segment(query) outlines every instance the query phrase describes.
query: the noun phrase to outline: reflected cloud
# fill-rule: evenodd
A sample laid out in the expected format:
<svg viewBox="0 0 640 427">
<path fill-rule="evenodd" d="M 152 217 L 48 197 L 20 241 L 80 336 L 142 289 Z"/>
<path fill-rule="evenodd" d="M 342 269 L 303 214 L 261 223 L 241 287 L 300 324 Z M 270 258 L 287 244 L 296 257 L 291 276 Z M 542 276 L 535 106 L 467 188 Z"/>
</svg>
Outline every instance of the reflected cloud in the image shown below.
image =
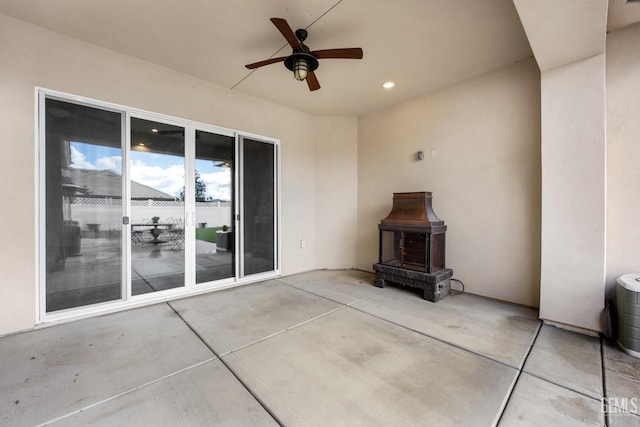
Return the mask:
<svg viewBox="0 0 640 427">
<path fill-rule="evenodd" d="M 132 180 L 160 191 L 177 197 L 184 187 L 185 172 L 184 159 L 176 156 L 153 153 L 132 152 L 132 161 L 130 171 Z M 77 169 L 100 170 L 110 170 L 121 176 L 122 172 L 122 158 L 118 149 L 79 142 L 70 142 L 71 167 Z M 208 199 L 230 201 L 231 197 L 231 169 L 208 166 L 201 168 L 209 171 L 199 173 L 207 188 L 206 195 Z M 195 165 L 200 170 L 202 165 Z"/>
</svg>

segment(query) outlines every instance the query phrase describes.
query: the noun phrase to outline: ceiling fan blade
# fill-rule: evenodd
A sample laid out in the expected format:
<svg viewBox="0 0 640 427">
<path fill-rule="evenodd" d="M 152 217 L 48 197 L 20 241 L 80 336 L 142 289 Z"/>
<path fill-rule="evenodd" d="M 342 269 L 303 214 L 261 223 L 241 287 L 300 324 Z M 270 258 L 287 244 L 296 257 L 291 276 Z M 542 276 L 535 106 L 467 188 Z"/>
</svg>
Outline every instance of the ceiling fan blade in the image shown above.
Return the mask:
<svg viewBox="0 0 640 427">
<path fill-rule="evenodd" d="M 306 80 L 310 91 L 314 91 L 320 89 L 320 85 L 314 72 L 310 71 L 307 75 Z"/>
<path fill-rule="evenodd" d="M 271 21 L 281 33 L 287 41 L 291 46 L 293 48 L 300 48 L 301 44 L 293 31 L 285 19 L 279 18 L 270 18 Z"/>
<path fill-rule="evenodd" d="M 272 58 L 254 63 L 245 65 L 246 68 L 250 69 L 254 69 L 275 63 L 284 61 L 287 57 L 275 57 L 277 58 Z"/>
<path fill-rule="evenodd" d="M 311 53 L 319 59 L 335 58 L 344 59 L 363 59 L 363 50 L 360 48 L 343 48 L 341 49 L 329 49 L 312 51 Z"/>
</svg>

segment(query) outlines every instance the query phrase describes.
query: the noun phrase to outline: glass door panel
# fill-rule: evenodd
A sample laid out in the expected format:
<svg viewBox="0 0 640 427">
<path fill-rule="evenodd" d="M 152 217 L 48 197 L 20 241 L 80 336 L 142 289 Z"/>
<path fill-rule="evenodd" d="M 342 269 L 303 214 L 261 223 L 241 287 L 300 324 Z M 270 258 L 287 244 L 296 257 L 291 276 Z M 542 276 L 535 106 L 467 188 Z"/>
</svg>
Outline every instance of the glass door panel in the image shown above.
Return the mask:
<svg viewBox="0 0 640 427">
<path fill-rule="evenodd" d="M 195 273 L 196 283 L 203 283 L 235 276 L 234 253 L 234 213 L 233 209 L 234 177 L 234 146 L 235 138 L 197 130 L 195 136 L 196 153 L 195 164 L 195 243 Z"/>
<path fill-rule="evenodd" d="M 131 118 L 130 184 L 131 192 L 131 271 L 132 295 L 137 295 L 185 286 L 185 256 L 184 252 L 185 204 L 185 131 L 183 127 L 137 118 Z"/>
<path fill-rule="evenodd" d="M 122 288 L 123 265 L 121 248 L 122 244 L 122 113 L 104 110 L 53 99 L 45 99 L 45 195 L 45 272 L 46 312 L 50 312 L 121 299 L 123 295 Z"/>
<path fill-rule="evenodd" d="M 247 139 L 242 139 L 242 199 L 243 213 L 241 217 L 243 232 L 243 247 L 244 251 L 242 255 L 244 275 L 273 271 L 275 270 L 275 152 L 275 148 L 273 144 Z"/>
</svg>

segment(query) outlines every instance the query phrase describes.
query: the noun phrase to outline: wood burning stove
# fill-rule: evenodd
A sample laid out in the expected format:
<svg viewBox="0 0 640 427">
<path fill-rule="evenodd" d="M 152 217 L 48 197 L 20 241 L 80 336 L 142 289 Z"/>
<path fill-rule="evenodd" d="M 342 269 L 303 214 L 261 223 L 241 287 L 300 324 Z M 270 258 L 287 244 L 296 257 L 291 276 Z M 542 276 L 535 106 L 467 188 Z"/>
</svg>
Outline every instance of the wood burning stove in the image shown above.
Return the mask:
<svg viewBox="0 0 640 427">
<path fill-rule="evenodd" d="M 432 192 L 414 192 L 410 193 L 394 193 L 392 211 L 379 223 L 379 262 L 373 265 L 376 275 L 375 286 L 382 287 L 388 282 L 424 289 L 424 298 L 433 302 L 437 302 L 449 294 L 452 270 L 445 268 L 445 235 L 447 227 L 432 209 Z"/>
</svg>

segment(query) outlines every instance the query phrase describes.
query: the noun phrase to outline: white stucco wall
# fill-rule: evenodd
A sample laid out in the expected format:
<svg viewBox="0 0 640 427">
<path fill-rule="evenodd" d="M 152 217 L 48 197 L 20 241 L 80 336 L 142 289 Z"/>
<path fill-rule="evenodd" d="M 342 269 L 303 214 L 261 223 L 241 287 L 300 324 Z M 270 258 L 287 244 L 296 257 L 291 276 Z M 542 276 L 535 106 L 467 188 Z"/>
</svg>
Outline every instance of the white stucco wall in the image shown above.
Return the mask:
<svg viewBox="0 0 640 427">
<path fill-rule="evenodd" d="M 315 131 L 316 204 L 316 268 L 353 268 L 356 264 L 357 227 L 357 194 L 358 190 L 357 171 L 357 119 L 353 117 L 317 117 Z"/>
<path fill-rule="evenodd" d="M 607 40 L 606 77 L 607 163 L 607 291 L 615 289 L 615 279 L 620 275 L 633 272 L 640 272 L 640 179 L 640 51 L 640 24 L 609 34 Z"/>
<path fill-rule="evenodd" d="M 540 97 L 539 74 L 535 61 L 527 61 L 479 77 L 359 118 L 358 139 L 358 243 L 357 266 L 370 271 L 378 256 L 378 222 L 390 212 L 393 192 L 432 191 L 434 212 L 447 224 L 446 265 L 465 283 L 467 292 L 538 307 L 540 240 Z M 426 159 L 417 162 L 415 155 L 418 150 L 424 151 Z"/>
<path fill-rule="evenodd" d="M 541 77 L 542 99 L 542 234 L 540 318 L 590 330 L 600 330 L 600 317 L 604 299 L 605 249 L 605 107 L 604 54 L 543 72 Z"/>
<path fill-rule="evenodd" d="M 3 233 L 4 244 L 0 245 L 0 300 L 4 302 L 0 315 L 0 334 L 33 327 L 36 317 L 36 236 L 34 110 L 34 88 L 38 86 L 160 113 L 280 139 L 282 156 L 282 273 L 288 274 L 315 269 L 317 264 L 330 266 L 330 262 L 320 262 L 316 257 L 316 226 L 318 219 L 316 209 L 316 139 L 314 132 L 316 121 L 314 117 L 224 88 L 181 73 L 63 36 L 0 14 L 0 92 L 1 96 L 0 151 L 5 161 L 0 176 L 0 193 L 3 199 L 0 215 L 6 226 Z M 337 117 L 335 127 L 331 118 L 327 118 L 322 125 L 333 129 L 332 139 L 355 145 L 353 130 Z M 349 249 L 340 249 L 332 257 L 342 257 Z M 306 248 L 301 251 L 299 243 L 300 238 L 305 238 Z M 324 170 L 322 176 L 328 177 L 332 170 Z"/>
</svg>

